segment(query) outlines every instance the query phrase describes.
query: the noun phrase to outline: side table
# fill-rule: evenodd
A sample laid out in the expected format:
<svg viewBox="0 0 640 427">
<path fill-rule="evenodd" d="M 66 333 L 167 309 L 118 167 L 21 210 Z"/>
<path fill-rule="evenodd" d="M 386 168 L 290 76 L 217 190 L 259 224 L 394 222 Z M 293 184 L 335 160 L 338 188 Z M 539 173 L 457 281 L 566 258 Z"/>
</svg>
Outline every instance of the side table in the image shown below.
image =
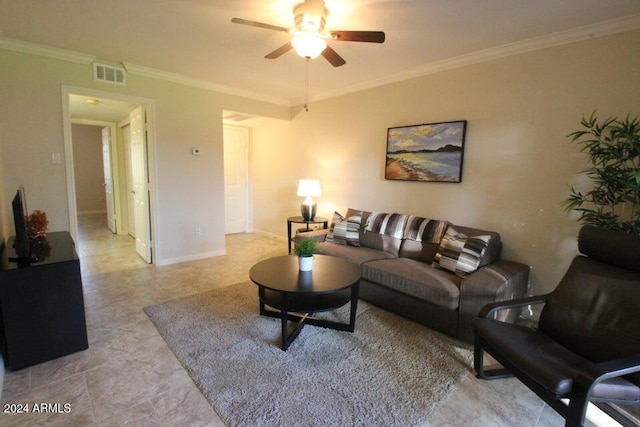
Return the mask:
<svg viewBox="0 0 640 427">
<path fill-rule="evenodd" d="M 306 231 L 310 231 L 309 224 L 323 224 L 323 228 L 326 229 L 328 228 L 328 218 L 316 216 L 311 220 L 306 220 L 301 216 L 293 216 L 288 218 L 287 217 L 288 239 L 288 253 L 291 254 L 292 230 L 292 223 L 306 224 Z"/>
</svg>

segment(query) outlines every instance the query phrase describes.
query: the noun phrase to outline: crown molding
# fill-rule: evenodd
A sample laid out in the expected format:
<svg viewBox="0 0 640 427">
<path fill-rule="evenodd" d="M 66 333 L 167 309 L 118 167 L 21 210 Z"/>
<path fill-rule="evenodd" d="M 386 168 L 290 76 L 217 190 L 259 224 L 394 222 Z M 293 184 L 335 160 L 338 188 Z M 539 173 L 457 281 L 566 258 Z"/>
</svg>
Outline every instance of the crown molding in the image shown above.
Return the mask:
<svg viewBox="0 0 640 427">
<path fill-rule="evenodd" d="M 91 64 L 96 58 L 95 56 L 73 51 L 66 50 L 29 42 L 12 39 L 4 37 L 0 37 L 0 48 L 3 49 L 40 56 L 83 64 Z"/>
<path fill-rule="evenodd" d="M 126 71 L 132 74 L 163 80 L 209 90 L 226 94 L 243 97 L 288 107 L 292 105 L 289 100 L 257 94 L 227 86 L 216 84 L 205 80 L 197 79 L 178 74 L 172 73 L 149 67 L 123 62 Z"/>
<path fill-rule="evenodd" d="M 590 39 L 640 29 L 640 13 L 626 17 L 605 21 L 560 32 L 550 34 L 479 51 L 469 54 L 427 64 L 384 78 L 362 83 L 337 91 L 323 93 L 313 97 L 308 101 L 317 101 L 360 91 L 453 69 L 499 59 L 506 57 Z M 297 105 L 302 104 L 303 100 L 297 100 L 292 104 Z"/>
<path fill-rule="evenodd" d="M 309 102 L 322 100 L 398 82 L 506 57 L 604 36 L 640 29 L 640 14 L 637 14 L 589 25 L 491 48 L 468 54 L 419 66 L 391 76 L 354 85 L 335 91 L 320 93 L 310 98 Z M 226 94 L 289 107 L 304 103 L 301 99 L 288 100 L 280 98 L 262 95 L 210 82 L 131 63 L 123 63 L 127 71 L 132 74 L 168 81 Z M 96 56 L 8 38 L 0 37 L 0 49 L 4 49 L 84 64 L 90 64 L 96 60 Z"/>
<path fill-rule="evenodd" d="M 255 100 L 289 107 L 292 105 L 289 100 L 274 97 L 270 97 L 257 94 L 222 85 L 216 84 L 203 80 L 197 79 L 152 68 L 129 63 L 122 63 L 127 71 L 132 74 L 153 78 L 231 95 L 243 97 Z M 4 37 L 0 37 L 0 49 L 10 50 L 49 58 L 88 65 L 97 60 L 96 56 L 34 43 L 17 40 Z"/>
</svg>

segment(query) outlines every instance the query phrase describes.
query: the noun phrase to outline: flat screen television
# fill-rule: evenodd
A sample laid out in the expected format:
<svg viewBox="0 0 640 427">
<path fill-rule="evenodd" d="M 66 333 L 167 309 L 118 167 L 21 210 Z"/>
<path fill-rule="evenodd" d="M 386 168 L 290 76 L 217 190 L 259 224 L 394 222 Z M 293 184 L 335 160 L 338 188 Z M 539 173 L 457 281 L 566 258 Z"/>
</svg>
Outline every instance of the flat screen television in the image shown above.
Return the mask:
<svg viewBox="0 0 640 427">
<path fill-rule="evenodd" d="M 31 254 L 30 245 L 27 233 L 26 220 L 26 216 L 27 211 L 26 204 L 26 200 L 24 192 L 24 188 L 20 186 L 12 202 L 15 230 L 15 236 L 14 247 L 18 260 L 31 260 Z"/>
</svg>

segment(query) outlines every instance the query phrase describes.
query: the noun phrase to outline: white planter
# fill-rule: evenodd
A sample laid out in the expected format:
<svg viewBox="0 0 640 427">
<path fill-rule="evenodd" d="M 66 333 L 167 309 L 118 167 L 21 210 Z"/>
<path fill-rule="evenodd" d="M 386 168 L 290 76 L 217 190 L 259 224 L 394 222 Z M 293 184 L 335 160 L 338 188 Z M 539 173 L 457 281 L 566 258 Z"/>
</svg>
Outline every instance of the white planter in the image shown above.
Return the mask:
<svg viewBox="0 0 640 427">
<path fill-rule="evenodd" d="M 313 262 L 313 258 L 312 256 L 310 257 L 299 257 L 299 270 L 302 271 L 311 271 L 312 269 Z"/>
</svg>

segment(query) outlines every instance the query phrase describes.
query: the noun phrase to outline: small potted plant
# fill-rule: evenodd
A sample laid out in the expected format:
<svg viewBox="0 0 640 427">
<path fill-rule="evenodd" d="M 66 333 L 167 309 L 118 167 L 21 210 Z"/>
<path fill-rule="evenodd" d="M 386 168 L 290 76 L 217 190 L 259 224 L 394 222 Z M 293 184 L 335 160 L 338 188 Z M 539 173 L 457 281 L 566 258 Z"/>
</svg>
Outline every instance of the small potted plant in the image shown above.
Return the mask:
<svg viewBox="0 0 640 427">
<path fill-rule="evenodd" d="M 299 258 L 299 267 L 300 271 L 310 271 L 312 268 L 313 260 L 313 256 L 317 249 L 318 242 L 316 240 L 306 237 L 304 237 L 296 241 L 294 252 Z"/>
</svg>

